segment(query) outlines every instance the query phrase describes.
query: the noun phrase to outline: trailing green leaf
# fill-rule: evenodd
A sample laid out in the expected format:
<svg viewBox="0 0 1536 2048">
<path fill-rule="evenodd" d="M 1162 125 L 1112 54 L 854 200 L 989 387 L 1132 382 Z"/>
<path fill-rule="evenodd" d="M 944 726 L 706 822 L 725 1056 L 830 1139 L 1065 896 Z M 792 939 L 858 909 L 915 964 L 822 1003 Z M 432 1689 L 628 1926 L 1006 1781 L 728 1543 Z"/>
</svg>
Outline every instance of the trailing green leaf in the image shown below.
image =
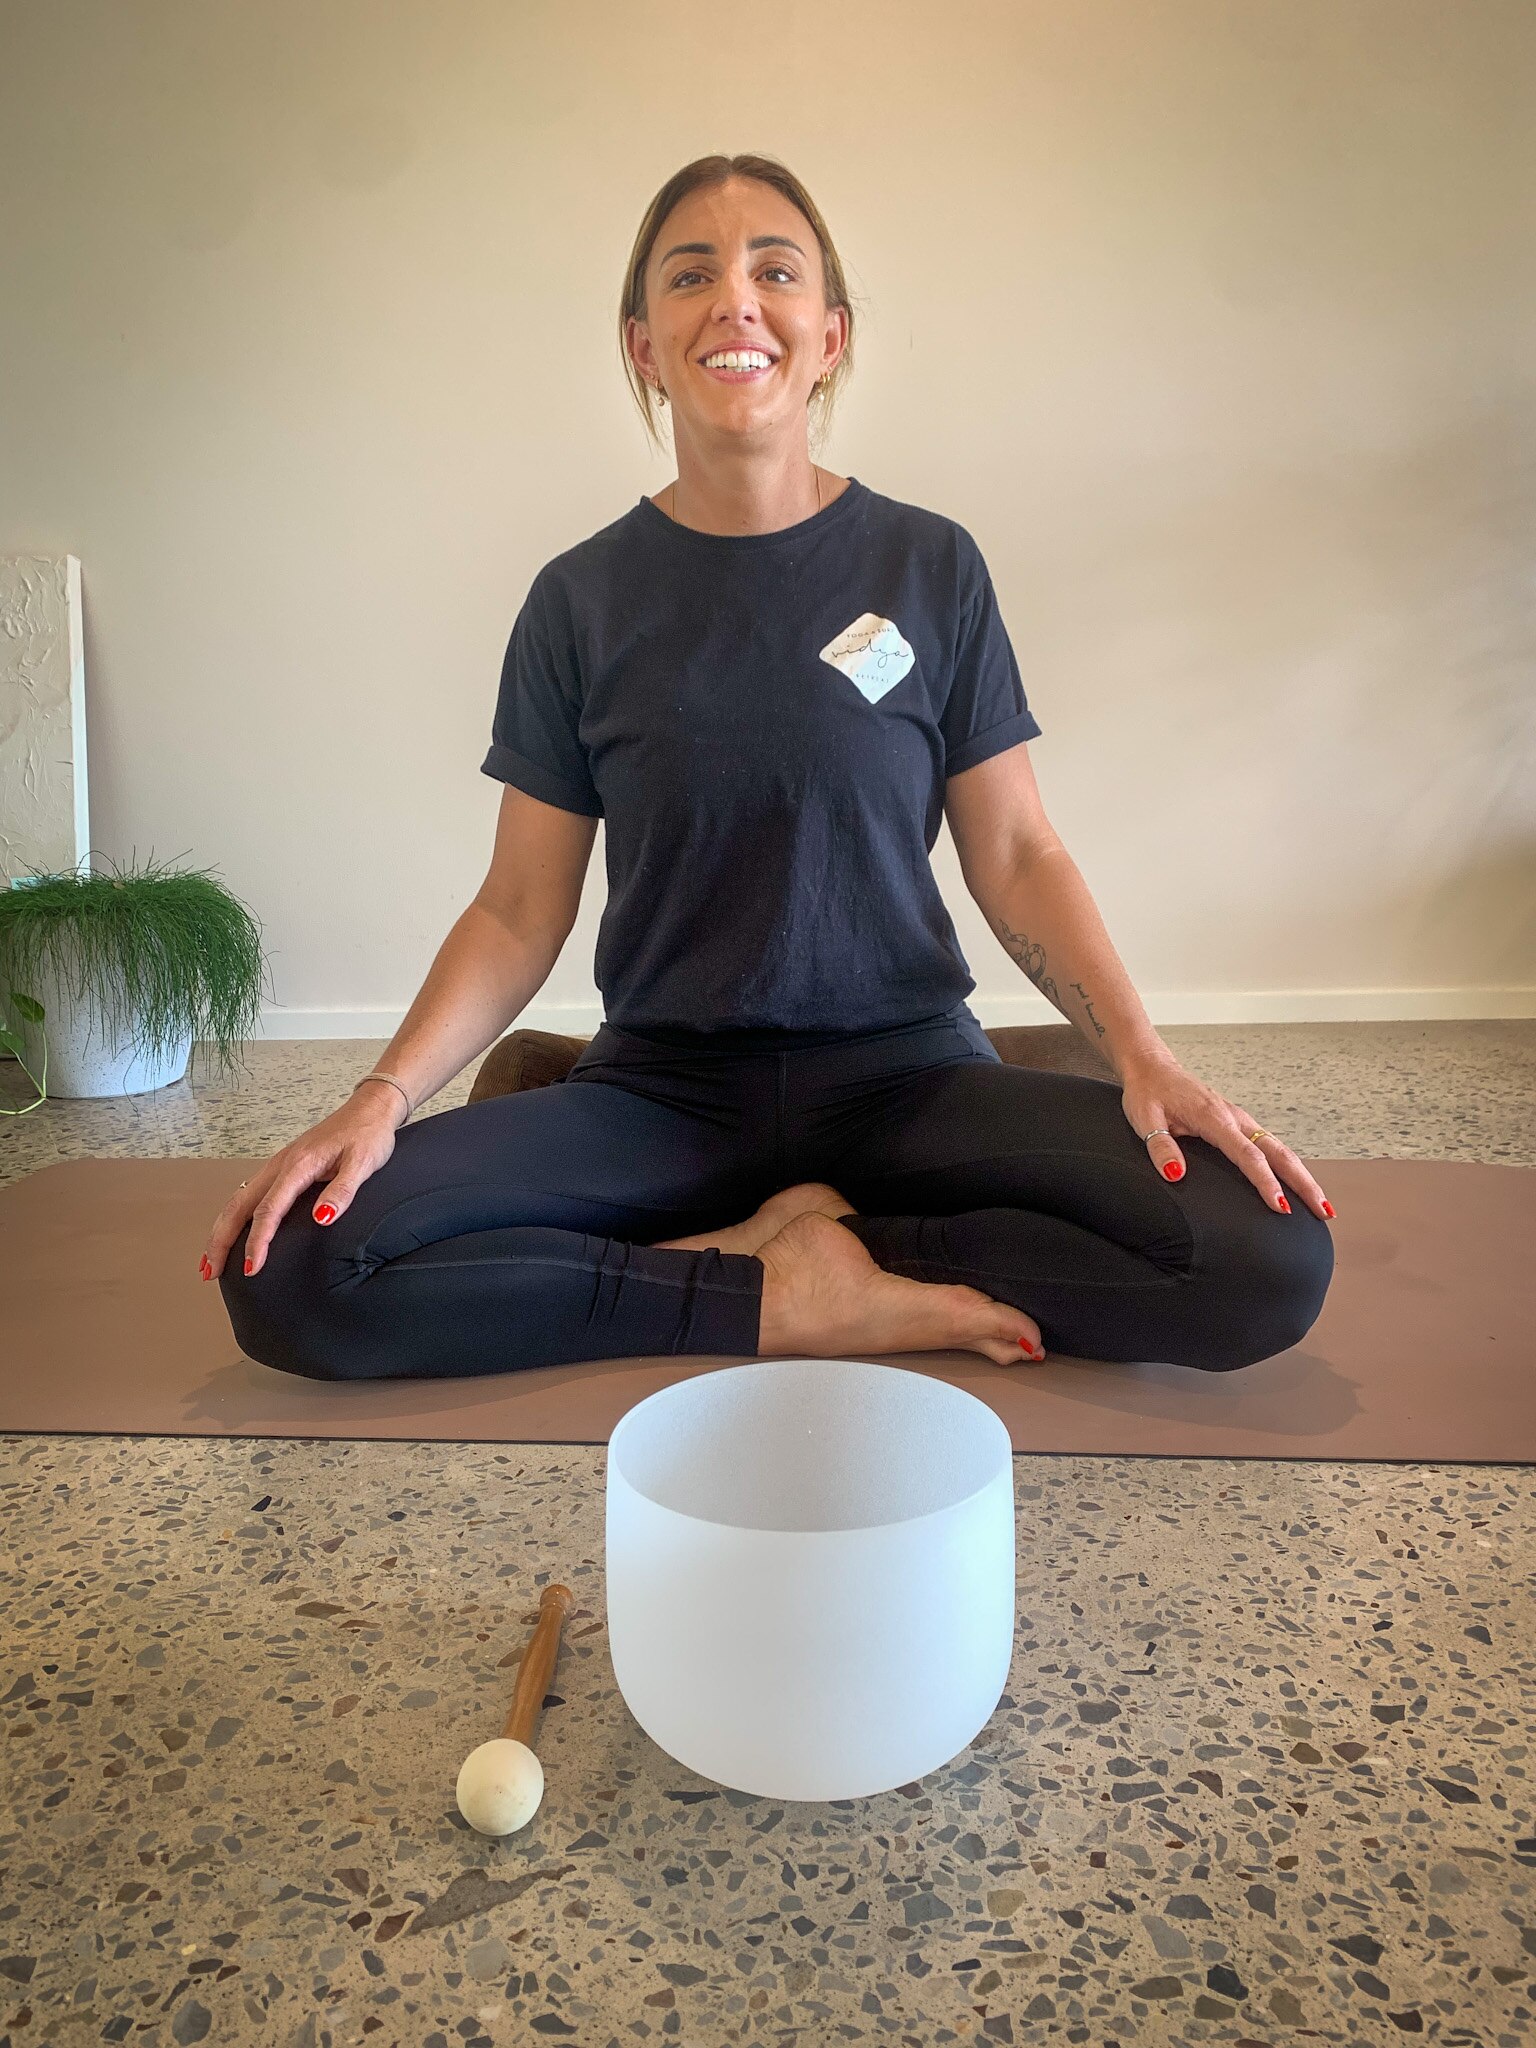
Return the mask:
<svg viewBox="0 0 1536 2048">
<path fill-rule="evenodd" d="M 4 1107 L 0 1112 L 9 1115 L 25 1114 L 39 1106 L 46 1096 L 47 1050 L 46 1034 L 42 1042 L 42 1077 L 34 1075 L 26 1064 L 25 1043 L 21 1034 L 7 1026 L 0 1026 L 0 1046 L 13 1054 L 23 1071 L 39 1092 L 32 1102 L 18 1108 Z M 43 1005 L 30 996 L 12 991 L 9 998 L 10 1007 L 29 1021 L 41 1024 L 45 1014 Z"/>
</svg>

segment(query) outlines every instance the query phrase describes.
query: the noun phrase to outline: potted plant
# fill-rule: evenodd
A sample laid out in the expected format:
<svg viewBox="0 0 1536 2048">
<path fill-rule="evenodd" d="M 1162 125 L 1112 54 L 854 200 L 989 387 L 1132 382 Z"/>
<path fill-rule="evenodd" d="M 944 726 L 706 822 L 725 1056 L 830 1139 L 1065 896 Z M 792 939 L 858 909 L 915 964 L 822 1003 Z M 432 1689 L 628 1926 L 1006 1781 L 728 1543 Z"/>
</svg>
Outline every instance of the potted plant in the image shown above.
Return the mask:
<svg viewBox="0 0 1536 2048">
<path fill-rule="evenodd" d="M 263 962 L 258 925 L 246 907 L 207 871 L 172 871 L 151 861 L 142 870 L 26 875 L 0 890 L 0 1045 L 18 1059 L 39 1094 L 14 1115 L 37 1107 L 49 1093 L 68 1098 L 137 1094 L 184 1078 L 195 1040 L 213 1040 L 223 1071 L 233 1071 L 235 1050 L 253 1032 L 259 1016 Z"/>
</svg>

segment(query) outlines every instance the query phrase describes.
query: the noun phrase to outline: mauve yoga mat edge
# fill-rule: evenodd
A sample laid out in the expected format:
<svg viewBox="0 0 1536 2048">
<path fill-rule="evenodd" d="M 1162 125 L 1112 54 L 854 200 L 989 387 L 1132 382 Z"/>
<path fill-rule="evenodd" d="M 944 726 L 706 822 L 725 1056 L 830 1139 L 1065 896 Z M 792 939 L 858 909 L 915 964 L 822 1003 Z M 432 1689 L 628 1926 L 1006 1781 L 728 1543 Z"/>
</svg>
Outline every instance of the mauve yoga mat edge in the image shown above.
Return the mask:
<svg viewBox="0 0 1536 2048">
<path fill-rule="evenodd" d="M 985 1399 L 1008 1424 L 1016 1454 L 1215 1458 L 1315 1462 L 1528 1464 L 1536 1461 L 1536 1410 L 1529 1369 L 1536 1338 L 1527 1246 L 1536 1239 L 1536 1174 L 1526 1168 L 1454 1161 L 1310 1160 L 1337 1203 L 1338 1268 L 1321 1318 L 1298 1347 L 1231 1375 L 1064 1360 L 1006 1369 L 966 1352 L 868 1355 L 898 1368 L 933 1371 Z M 0 1246 L 9 1240 L 28 1285 L 0 1290 L 0 1359 L 27 1360 L 18 1372 L 0 1367 L 0 1433 L 602 1445 L 629 1406 L 674 1379 L 745 1362 L 734 1358 L 607 1360 L 484 1378 L 329 1384 L 273 1372 L 238 1351 L 218 1292 L 195 1277 L 196 1253 L 222 1200 L 262 1160 L 108 1157 L 59 1161 L 0 1190 Z M 81 1262 L 97 1261 L 98 1286 L 81 1288 Z"/>
</svg>

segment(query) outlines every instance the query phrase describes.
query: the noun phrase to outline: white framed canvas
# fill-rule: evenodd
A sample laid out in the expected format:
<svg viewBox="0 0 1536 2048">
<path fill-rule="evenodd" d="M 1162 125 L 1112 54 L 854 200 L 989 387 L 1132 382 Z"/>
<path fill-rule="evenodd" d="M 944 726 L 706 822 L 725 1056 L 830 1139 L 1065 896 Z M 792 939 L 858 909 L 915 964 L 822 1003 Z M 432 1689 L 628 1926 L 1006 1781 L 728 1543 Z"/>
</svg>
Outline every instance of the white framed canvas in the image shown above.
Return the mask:
<svg viewBox="0 0 1536 2048">
<path fill-rule="evenodd" d="M 81 563 L 75 556 L 0 555 L 0 887 L 36 869 L 48 874 L 74 872 L 88 853 L 89 841 Z"/>
</svg>

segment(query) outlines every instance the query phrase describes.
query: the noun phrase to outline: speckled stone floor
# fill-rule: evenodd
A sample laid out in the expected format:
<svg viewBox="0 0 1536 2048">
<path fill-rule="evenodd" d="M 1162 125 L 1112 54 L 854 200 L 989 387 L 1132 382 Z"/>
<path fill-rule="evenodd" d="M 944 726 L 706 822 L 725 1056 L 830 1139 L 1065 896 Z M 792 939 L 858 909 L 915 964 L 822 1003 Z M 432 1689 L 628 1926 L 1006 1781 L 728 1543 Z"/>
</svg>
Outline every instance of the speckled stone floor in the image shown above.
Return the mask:
<svg viewBox="0 0 1536 2048">
<path fill-rule="evenodd" d="M 0 1436 L 5 1644 L 0 1696 L 8 1774 L 0 1838 L 0 2044 L 258 2042 L 281 2048 L 479 2048 L 540 2038 L 605 2048 L 631 2043 L 1149 2043 L 1432 2042 L 1506 2048 L 1536 2040 L 1536 1828 L 1528 1769 L 1536 1693 L 1533 1486 L 1524 1468 L 1018 1457 L 1019 1615 L 1009 1689 L 986 1730 L 952 1766 L 876 1799 L 789 1806 L 725 1790 L 672 1762 L 632 1721 L 614 1687 L 603 1624 L 602 1449 L 579 1447 Z M 1309 1157 L 1388 1155 L 1536 1163 L 1536 1024 L 1493 1022 L 1167 1029 L 1179 1057 Z M 238 1089 L 203 1072 L 151 1098 L 58 1104 L 0 1123 L 0 1180 L 79 1154 L 260 1154 L 327 1113 L 382 1047 L 336 1042 L 254 1045 Z M 464 1754 L 499 1729 L 540 1587 L 558 1577 L 577 1595 L 536 1741 L 547 1774 L 543 1806 L 519 1836 L 487 1841 L 456 1815 L 453 1780 Z M 0 1067 L 0 1100 L 23 1101 L 14 1067 Z M 423 1113 L 463 1101 L 468 1073 Z"/>
</svg>

